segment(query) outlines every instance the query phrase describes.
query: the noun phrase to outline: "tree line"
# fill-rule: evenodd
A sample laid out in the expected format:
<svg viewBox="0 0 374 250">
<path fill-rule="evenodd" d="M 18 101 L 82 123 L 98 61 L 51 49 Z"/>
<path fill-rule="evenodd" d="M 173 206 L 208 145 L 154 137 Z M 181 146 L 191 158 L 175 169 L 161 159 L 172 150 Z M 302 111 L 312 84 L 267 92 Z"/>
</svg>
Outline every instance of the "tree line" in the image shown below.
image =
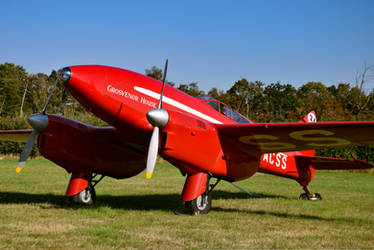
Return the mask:
<svg viewBox="0 0 374 250">
<path fill-rule="evenodd" d="M 280 122 L 297 121 L 311 110 L 315 110 L 319 121 L 333 121 L 374 120 L 374 89 L 369 87 L 374 80 L 374 65 L 365 65 L 357 74 L 354 83 L 340 83 L 336 85 L 327 86 L 321 82 L 308 82 L 297 88 L 290 84 L 283 84 L 279 82 L 267 84 L 259 80 L 253 81 L 242 78 L 235 81 L 227 91 L 213 88 L 206 92 L 200 89 L 197 82 L 175 84 L 171 81 L 167 83 L 192 96 L 208 95 L 227 104 L 254 122 Z M 55 69 L 48 75 L 42 73 L 30 74 L 22 66 L 9 63 L 0 64 L 0 129 L 14 129 L 29 128 L 25 118 L 30 114 L 40 112 L 57 77 L 57 73 Z M 105 123 L 87 112 L 59 83 L 48 105 L 48 113 L 52 113 L 95 125 L 105 125 Z M 350 157 L 351 152 L 362 158 L 374 162 L 374 147 L 353 147 L 355 148 L 322 150 L 318 153 L 326 156 L 343 157 Z M 0 153 L 19 153 L 23 146 L 17 143 L 0 142 Z M 145 70 L 145 75 L 161 80 L 163 72 L 160 68 L 154 66 Z"/>
</svg>

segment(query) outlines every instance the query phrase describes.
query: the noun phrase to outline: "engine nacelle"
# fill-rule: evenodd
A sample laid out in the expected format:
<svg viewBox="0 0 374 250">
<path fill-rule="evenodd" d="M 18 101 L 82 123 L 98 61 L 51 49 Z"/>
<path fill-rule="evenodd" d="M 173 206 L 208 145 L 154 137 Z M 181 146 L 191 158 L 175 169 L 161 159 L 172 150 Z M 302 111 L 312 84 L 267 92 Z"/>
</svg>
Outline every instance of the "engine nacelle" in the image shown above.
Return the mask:
<svg viewBox="0 0 374 250">
<path fill-rule="evenodd" d="M 146 147 L 139 145 L 125 143 L 124 133 L 119 133 L 114 127 L 96 127 L 68 119 L 67 118 L 54 115 L 48 115 L 48 126 L 44 131 L 40 133 L 38 140 L 38 147 L 41 155 L 57 164 L 65 169 L 69 172 L 77 173 L 86 172 L 93 172 L 117 178 L 127 178 L 135 175 L 141 172 L 146 167 L 145 155 Z"/>
</svg>

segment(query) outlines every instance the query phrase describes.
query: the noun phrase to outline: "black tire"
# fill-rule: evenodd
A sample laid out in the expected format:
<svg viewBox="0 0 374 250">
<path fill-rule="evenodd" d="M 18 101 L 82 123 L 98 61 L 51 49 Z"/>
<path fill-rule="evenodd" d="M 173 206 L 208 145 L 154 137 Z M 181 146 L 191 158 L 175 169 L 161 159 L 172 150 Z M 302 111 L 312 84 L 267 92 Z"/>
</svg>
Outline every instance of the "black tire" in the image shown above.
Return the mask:
<svg viewBox="0 0 374 250">
<path fill-rule="evenodd" d="M 202 195 L 191 201 L 187 202 L 186 203 L 186 208 L 191 208 L 195 213 L 200 214 L 206 214 L 210 211 L 211 207 L 211 203 L 212 201 L 210 192 L 208 195 L 204 193 Z"/>
<path fill-rule="evenodd" d="M 72 202 L 77 204 L 86 205 L 91 205 L 95 203 L 96 197 L 95 189 L 91 186 L 81 192 L 71 197 Z"/>
<path fill-rule="evenodd" d="M 310 197 L 310 200 L 322 200 L 322 198 L 320 194 L 319 193 L 315 193 L 311 195 L 313 196 Z"/>
<path fill-rule="evenodd" d="M 309 200 L 309 196 L 305 193 L 303 193 L 299 196 L 299 200 Z"/>
<path fill-rule="evenodd" d="M 299 198 L 301 200 L 322 200 L 322 198 L 320 194 L 318 193 L 316 193 L 309 195 L 305 193 L 304 193 L 300 195 Z"/>
</svg>

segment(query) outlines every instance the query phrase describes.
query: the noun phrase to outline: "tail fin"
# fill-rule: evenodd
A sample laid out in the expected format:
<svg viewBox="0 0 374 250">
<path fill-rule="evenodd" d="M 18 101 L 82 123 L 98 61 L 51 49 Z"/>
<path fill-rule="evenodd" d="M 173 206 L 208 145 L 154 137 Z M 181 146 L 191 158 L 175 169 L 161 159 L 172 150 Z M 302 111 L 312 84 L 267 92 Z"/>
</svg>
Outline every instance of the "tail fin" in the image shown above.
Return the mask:
<svg viewBox="0 0 374 250">
<path fill-rule="evenodd" d="M 315 111 L 310 111 L 303 119 L 298 122 L 303 123 L 313 123 L 317 122 L 316 114 Z M 315 150 L 306 150 L 304 151 L 300 151 L 303 155 L 310 156 L 314 156 L 315 154 Z"/>
<path fill-rule="evenodd" d="M 317 122 L 316 114 L 315 111 L 312 111 L 310 112 L 301 120 L 298 122 Z"/>
</svg>

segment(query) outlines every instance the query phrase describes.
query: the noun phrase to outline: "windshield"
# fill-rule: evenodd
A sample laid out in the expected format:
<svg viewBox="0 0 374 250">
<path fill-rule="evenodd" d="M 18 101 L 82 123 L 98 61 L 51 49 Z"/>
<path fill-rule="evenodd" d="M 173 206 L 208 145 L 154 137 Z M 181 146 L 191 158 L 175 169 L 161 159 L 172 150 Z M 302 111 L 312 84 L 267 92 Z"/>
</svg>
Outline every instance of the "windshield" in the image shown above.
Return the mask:
<svg viewBox="0 0 374 250">
<path fill-rule="evenodd" d="M 232 108 L 221 102 L 212 98 L 205 96 L 200 96 L 202 97 L 197 97 L 202 100 L 213 108 L 218 112 L 219 112 L 233 120 L 239 123 L 251 123 L 249 120 L 239 113 L 232 109 Z"/>
<path fill-rule="evenodd" d="M 219 106 L 217 101 L 206 100 L 205 102 L 215 109 L 215 110 L 219 112 Z"/>
</svg>

